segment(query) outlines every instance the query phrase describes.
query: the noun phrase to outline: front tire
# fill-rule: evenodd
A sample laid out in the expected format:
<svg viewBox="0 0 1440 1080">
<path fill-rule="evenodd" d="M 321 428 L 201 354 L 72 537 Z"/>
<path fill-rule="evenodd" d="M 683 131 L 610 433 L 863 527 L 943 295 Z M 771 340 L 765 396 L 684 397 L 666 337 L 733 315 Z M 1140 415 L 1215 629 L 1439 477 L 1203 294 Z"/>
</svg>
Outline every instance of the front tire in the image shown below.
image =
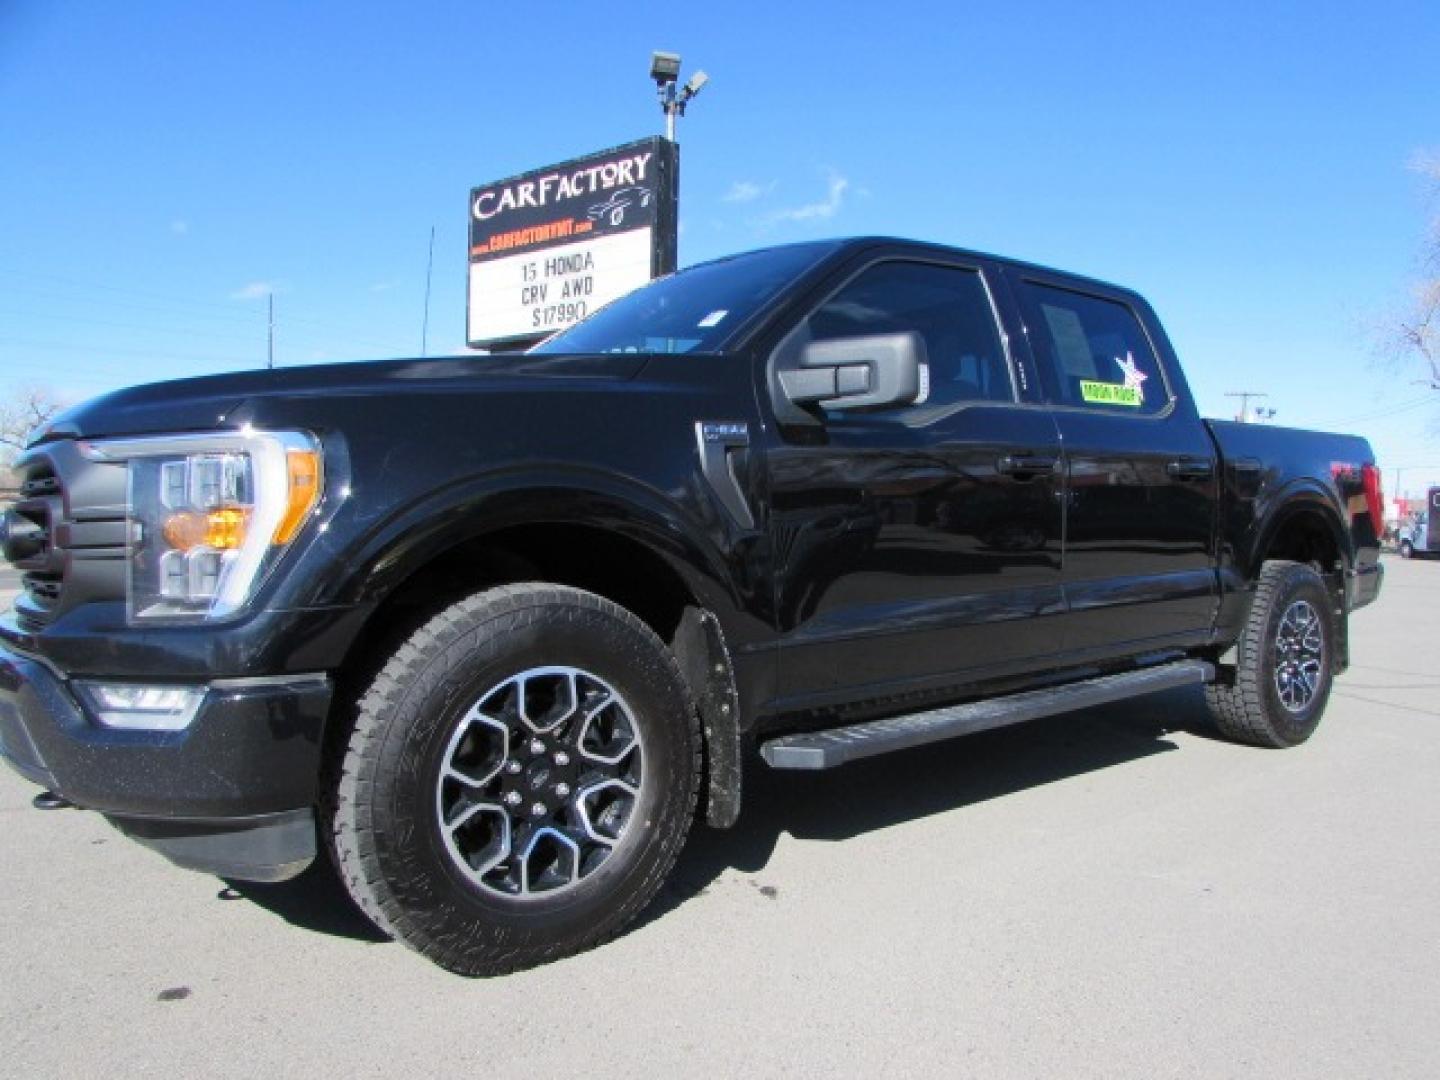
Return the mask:
<svg viewBox="0 0 1440 1080">
<path fill-rule="evenodd" d="M 337 865 L 356 903 L 384 930 L 452 972 L 491 976 L 542 963 L 595 946 L 621 931 L 656 894 L 683 843 L 694 813 L 700 758 L 698 719 L 676 662 L 658 637 L 633 614 L 594 594 L 551 585 L 514 585 L 479 593 L 436 614 L 392 656 L 361 701 L 332 799 L 331 838 Z"/>
<path fill-rule="evenodd" d="M 1268 561 L 1262 567 L 1250 613 L 1239 640 L 1233 682 L 1218 682 L 1206 688 L 1207 703 L 1214 723 L 1224 735 L 1237 741 L 1275 749 L 1295 746 L 1307 740 L 1318 726 L 1329 696 L 1333 676 L 1336 634 L 1333 602 L 1320 575 L 1311 566 L 1287 561 Z"/>
</svg>

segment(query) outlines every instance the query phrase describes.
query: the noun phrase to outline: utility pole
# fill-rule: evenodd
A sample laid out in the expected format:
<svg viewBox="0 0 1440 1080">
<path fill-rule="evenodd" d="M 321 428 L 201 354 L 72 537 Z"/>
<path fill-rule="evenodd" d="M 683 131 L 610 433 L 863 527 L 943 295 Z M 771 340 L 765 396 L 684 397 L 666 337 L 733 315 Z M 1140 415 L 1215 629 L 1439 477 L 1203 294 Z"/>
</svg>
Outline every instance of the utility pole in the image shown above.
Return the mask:
<svg viewBox="0 0 1440 1080">
<path fill-rule="evenodd" d="M 431 290 L 431 282 L 433 266 L 433 255 L 435 232 L 435 228 L 432 223 L 429 240 L 429 249 L 427 259 L 427 269 L 425 282 L 424 309 L 422 324 L 422 341 L 421 354 L 422 358 L 428 356 L 428 324 Z"/>
<path fill-rule="evenodd" d="M 1227 392 L 1224 396 L 1234 398 L 1241 398 L 1241 403 L 1238 420 L 1243 423 L 1249 423 L 1249 400 L 1269 397 L 1268 392 L 1240 391 L 1238 392 Z"/>
<path fill-rule="evenodd" d="M 268 305 L 267 361 L 267 368 L 274 369 L 274 313 L 273 292 L 267 293 Z"/>
</svg>

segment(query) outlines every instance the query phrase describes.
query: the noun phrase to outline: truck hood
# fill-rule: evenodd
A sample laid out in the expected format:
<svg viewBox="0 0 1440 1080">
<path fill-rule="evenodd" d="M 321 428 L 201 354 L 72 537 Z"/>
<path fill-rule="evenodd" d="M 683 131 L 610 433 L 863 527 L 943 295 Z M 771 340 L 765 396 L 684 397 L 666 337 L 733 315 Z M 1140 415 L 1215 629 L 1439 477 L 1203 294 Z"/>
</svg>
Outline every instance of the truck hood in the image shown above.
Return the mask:
<svg viewBox="0 0 1440 1080">
<path fill-rule="evenodd" d="M 140 385 L 101 396 L 64 411 L 31 435 L 30 445 L 65 438 L 90 438 L 181 431 L 201 431 L 240 422 L 255 403 L 270 397 L 324 397 L 404 394 L 418 390 L 433 392 L 439 384 L 450 383 L 466 391 L 531 388 L 538 391 L 558 380 L 627 380 L 636 376 L 650 358 L 645 354 L 553 355 L 524 354 L 328 364 L 269 370 L 255 370 Z"/>
</svg>

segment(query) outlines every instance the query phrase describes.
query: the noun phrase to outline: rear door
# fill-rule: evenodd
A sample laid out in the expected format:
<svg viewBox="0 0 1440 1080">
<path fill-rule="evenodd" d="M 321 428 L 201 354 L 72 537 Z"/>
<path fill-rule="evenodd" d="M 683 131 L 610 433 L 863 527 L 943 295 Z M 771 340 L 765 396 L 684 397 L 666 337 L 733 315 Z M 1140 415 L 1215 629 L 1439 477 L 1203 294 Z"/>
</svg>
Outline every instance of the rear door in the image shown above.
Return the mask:
<svg viewBox="0 0 1440 1080">
<path fill-rule="evenodd" d="M 1197 642 L 1207 637 L 1217 611 L 1217 514 L 1219 489 L 1217 452 L 1196 411 L 1167 340 L 1147 305 L 1135 295 L 1055 275 L 1012 268 L 1008 273 L 1065 450 L 1065 651 L 1077 655 L 1125 655 L 1141 648 Z"/>
<path fill-rule="evenodd" d="M 976 261 L 877 256 L 840 274 L 792 326 L 770 362 L 796 343 L 912 331 L 924 338 L 929 384 L 920 403 L 871 411 L 823 411 L 786 417 L 785 401 L 774 398 L 777 421 L 767 455 L 782 645 L 779 659 L 782 694 L 793 706 L 901 694 L 940 693 L 1058 651 L 1061 604 L 1061 515 L 1058 432 L 1047 408 L 1023 404 L 1017 387 L 1026 376 L 1015 368 L 997 317 L 994 269 Z"/>
</svg>

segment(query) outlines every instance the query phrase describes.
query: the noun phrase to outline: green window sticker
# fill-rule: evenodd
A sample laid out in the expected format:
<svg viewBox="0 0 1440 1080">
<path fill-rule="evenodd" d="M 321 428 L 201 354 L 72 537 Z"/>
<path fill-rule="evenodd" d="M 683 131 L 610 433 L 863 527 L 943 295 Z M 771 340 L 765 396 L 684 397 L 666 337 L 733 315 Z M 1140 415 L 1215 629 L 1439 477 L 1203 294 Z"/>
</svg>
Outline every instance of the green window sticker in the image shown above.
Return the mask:
<svg viewBox="0 0 1440 1080">
<path fill-rule="evenodd" d="M 1086 380 L 1081 380 L 1080 384 L 1082 399 L 1088 403 L 1119 405 L 1138 408 L 1142 405 L 1143 399 L 1139 387 L 1120 384 Z"/>
</svg>

